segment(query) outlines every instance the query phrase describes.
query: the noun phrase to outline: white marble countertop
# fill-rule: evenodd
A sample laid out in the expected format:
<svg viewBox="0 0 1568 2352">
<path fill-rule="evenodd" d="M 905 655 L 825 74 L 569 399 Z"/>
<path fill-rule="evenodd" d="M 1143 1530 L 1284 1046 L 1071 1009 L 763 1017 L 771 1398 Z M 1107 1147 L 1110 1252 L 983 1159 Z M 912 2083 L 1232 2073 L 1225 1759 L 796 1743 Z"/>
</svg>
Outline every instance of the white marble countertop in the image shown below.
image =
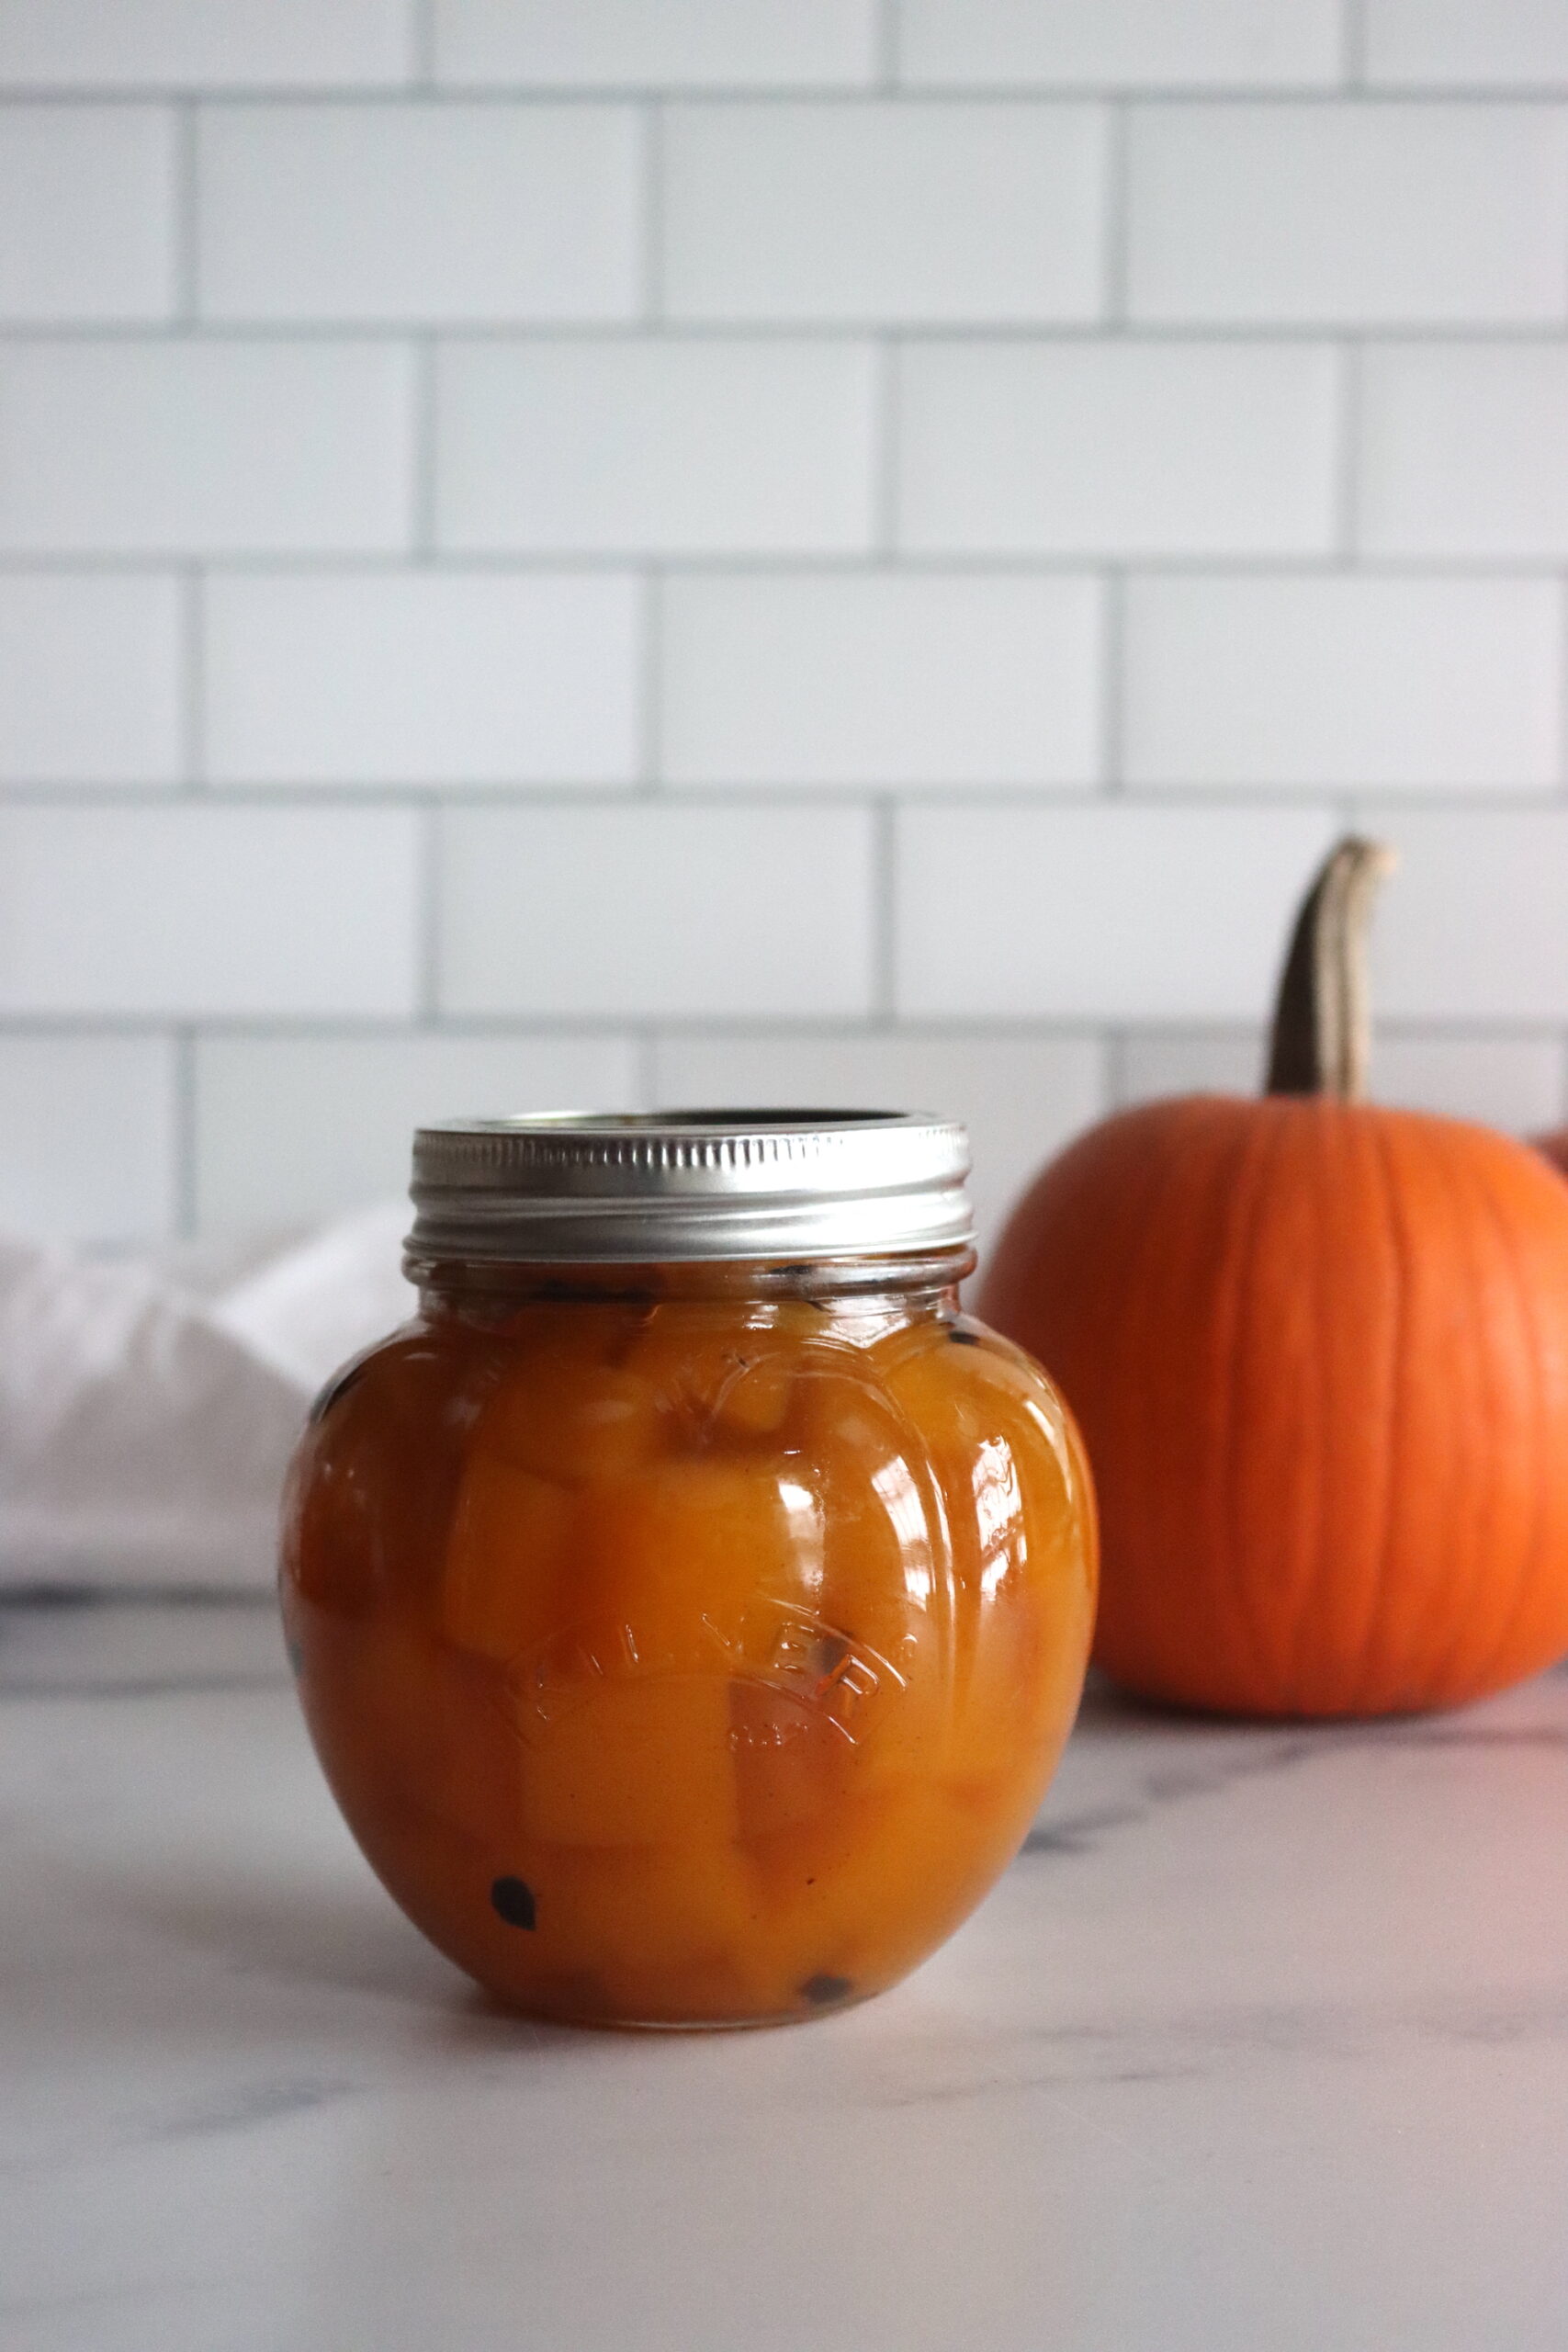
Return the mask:
<svg viewBox="0 0 1568 2352">
<path fill-rule="evenodd" d="M 12 2352 L 1558 2352 L 1568 2340 L 1568 1678 L 1558 1675 L 1462 1716 L 1345 1730 L 1224 1728 L 1091 1702 L 1031 1845 L 971 1924 L 905 1987 L 857 2011 L 791 2030 L 709 2037 L 604 2037 L 535 2028 L 491 2009 L 403 1923 L 357 1859 L 317 1776 L 262 1606 L 0 1608 L 0 2343 Z"/>
</svg>

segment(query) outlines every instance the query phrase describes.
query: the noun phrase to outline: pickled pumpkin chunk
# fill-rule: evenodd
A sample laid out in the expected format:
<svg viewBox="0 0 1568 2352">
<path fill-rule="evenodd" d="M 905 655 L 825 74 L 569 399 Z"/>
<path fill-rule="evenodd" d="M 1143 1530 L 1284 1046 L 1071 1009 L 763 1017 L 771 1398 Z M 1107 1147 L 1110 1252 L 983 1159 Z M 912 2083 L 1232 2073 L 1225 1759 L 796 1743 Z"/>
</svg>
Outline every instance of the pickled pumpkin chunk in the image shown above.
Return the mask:
<svg viewBox="0 0 1568 2352">
<path fill-rule="evenodd" d="M 306 1713 L 319 1750 L 358 1835 L 363 1816 L 384 1811 L 480 1838 L 505 1826 L 515 1809 L 510 1739 L 499 1704 L 500 1687 L 486 1661 L 444 1656 L 438 1645 L 391 1618 L 350 1643 L 331 1624 L 313 1629 L 307 1640 Z"/>
<path fill-rule="evenodd" d="M 728 1738 L 733 1762 L 738 1835 L 749 1844 L 816 1824 L 845 1802 L 855 1783 L 860 1755 L 851 1731 L 816 1697 L 750 1680 L 738 1680 L 729 1686 Z"/>
<path fill-rule="evenodd" d="M 742 1658 L 749 1624 L 766 1616 L 766 1600 L 790 1600 L 811 1589 L 818 1541 L 814 1500 L 768 1461 L 752 1464 L 715 1456 L 670 1461 L 585 1497 L 580 1520 L 578 1604 L 586 1623 L 615 1629 L 643 1670 L 724 1672 L 727 1660 Z"/>
<path fill-rule="evenodd" d="M 506 1663 L 546 1640 L 559 1623 L 563 1604 L 562 1581 L 570 1544 L 574 1500 L 569 1489 L 520 1466 L 505 1456 L 475 1447 L 463 1477 L 448 1546 L 443 1600 L 443 1622 L 449 1638 L 462 1647 Z"/>
<path fill-rule="evenodd" d="M 750 1849 L 759 1889 L 759 1940 L 772 1954 L 783 1982 L 798 1988 L 822 1974 L 869 1987 L 886 1981 L 890 1953 L 897 1953 L 893 1973 L 901 1973 L 933 1940 L 911 1923 L 942 1918 L 943 1935 L 956 1925 L 1014 1849 L 1028 1819 L 1009 1818 L 1003 1826 L 979 1819 L 941 1784 L 908 1781 L 867 1795 L 814 1831 L 777 1837 Z"/>
<path fill-rule="evenodd" d="M 346 1369 L 319 1398 L 291 1468 L 286 1521 L 284 1570 L 288 1586 L 309 1604 L 344 1615 L 359 1615 L 424 1590 L 440 1561 L 474 1421 L 501 1372 L 502 1358 L 493 1343 L 463 1343 L 419 1332 L 400 1336 L 367 1359 Z"/>
<path fill-rule="evenodd" d="M 747 2012 L 768 1999 L 771 1988 L 760 1982 L 756 1949 L 756 1905 L 742 1863 L 733 1850 L 686 1839 L 623 1849 L 566 1848 L 545 1853 L 537 1868 L 540 1950 L 566 1966 L 592 1970 L 627 2015 L 660 2016 L 671 2020 Z"/>
<path fill-rule="evenodd" d="M 545 1352 L 528 1356 L 510 1370 L 484 1412 L 477 1435 L 478 1445 L 544 1477 L 568 1484 L 618 1478 L 652 1457 L 660 1443 L 660 1408 L 657 1390 L 636 1373 L 584 1356 Z"/>
<path fill-rule="evenodd" d="M 765 1438 L 780 1430 L 788 1409 L 796 1362 L 793 1330 L 780 1322 L 779 1310 L 761 1308 L 750 1315 L 698 1303 L 674 1302 L 656 1307 L 626 1355 L 626 1367 L 649 1382 L 680 1418 L 685 1438 Z"/>
<path fill-rule="evenodd" d="M 522 1760 L 523 1811 L 528 1835 L 560 1845 L 628 1848 L 661 1842 L 727 1846 L 737 1832 L 736 1792 L 731 1761 L 728 1687 L 722 1678 L 693 1675 L 602 1681 L 577 1705 L 567 1704 L 528 1743 Z"/>
</svg>

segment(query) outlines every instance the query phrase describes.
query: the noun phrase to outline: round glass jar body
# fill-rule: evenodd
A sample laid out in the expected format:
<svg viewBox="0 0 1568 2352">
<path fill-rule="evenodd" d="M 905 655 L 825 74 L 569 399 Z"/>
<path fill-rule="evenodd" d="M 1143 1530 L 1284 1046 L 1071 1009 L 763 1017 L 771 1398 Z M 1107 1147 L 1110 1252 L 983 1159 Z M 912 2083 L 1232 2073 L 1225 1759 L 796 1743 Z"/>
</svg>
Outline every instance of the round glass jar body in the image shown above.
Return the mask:
<svg viewBox="0 0 1568 2352">
<path fill-rule="evenodd" d="M 968 1251 L 848 1262 L 426 1266 L 418 1319 L 343 1372 L 318 1402 L 290 1472 L 281 1577 L 286 1623 L 307 1718 L 327 1777 L 358 1843 L 391 1894 L 431 1941 L 496 1995 L 536 2016 L 592 2024 L 710 2027 L 819 2015 L 892 1984 L 951 1933 L 1005 1867 L 1027 1830 L 1077 1710 L 1092 1625 L 1096 1550 L 1090 1485 L 1070 1417 L 1033 1361 L 958 1311 Z"/>
</svg>

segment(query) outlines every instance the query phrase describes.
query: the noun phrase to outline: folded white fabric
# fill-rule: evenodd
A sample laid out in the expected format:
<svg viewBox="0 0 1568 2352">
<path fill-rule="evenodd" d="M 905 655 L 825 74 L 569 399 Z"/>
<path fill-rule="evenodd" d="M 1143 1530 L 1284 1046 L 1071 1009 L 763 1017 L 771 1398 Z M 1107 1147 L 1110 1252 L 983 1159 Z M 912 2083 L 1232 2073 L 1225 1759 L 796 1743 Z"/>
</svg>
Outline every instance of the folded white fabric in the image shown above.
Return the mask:
<svg viewBox="0 0 1568 2352">
<path fill-rule="evenodd" d="M 414 1300 L 399 1265 L 407 1206 L 392 1204 L 226 1262 L 197 1251 L 112 1261 L 14 1239 L 0 1240 L 0 1584 L 263 1587 L 274 1575 L 278 1494 L 285 1467 L 310 1396 L 342 1360 L 406 1318 Z"/>
</svg>

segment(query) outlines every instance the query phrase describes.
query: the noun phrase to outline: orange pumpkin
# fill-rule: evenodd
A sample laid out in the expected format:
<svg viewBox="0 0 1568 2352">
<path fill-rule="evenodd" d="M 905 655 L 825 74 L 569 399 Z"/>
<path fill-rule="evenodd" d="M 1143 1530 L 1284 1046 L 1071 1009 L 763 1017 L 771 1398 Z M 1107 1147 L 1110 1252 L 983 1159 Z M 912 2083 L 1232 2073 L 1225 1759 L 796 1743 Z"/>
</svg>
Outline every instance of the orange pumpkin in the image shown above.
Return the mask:
<svg viewBox="0 0 1568 2352">
<path fill-rule="evenodd" d="M 978 1312 L 1050 1366 L 1082 1426 L 1101 1501 L 1104 1556 L 1096 1658 L 1131 1690 L 1197 1707 L 1275 1716 L 1363 1715 L 1460 1703 L 1531 1674 L 1568 1650 L 1568 1187 L 1529 1147 L 1475 1125 L 1365 1103 L 1364 914 L 1387 852 L 1348 839 L 1331 855 L 1302 910 L 1282 981 L 1266 1096 L 1201 1096 L 1152 1102 L 1101 1123 L 1049 1166 L 1015 1210 L 987 1269 Z"/>
</svg>

